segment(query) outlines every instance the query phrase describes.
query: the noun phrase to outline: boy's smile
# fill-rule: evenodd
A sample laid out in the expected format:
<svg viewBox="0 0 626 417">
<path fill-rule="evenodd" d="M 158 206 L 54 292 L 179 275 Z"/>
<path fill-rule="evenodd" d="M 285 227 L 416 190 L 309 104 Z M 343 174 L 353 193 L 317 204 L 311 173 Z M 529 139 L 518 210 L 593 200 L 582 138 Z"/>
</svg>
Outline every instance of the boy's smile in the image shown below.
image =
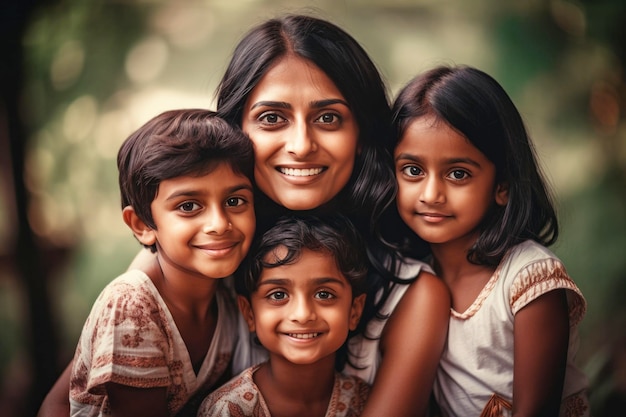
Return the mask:
<svg viewBox="0 0 626 417">
<path fill-rule="evenodd" d="M 249 325 L 250 330 L 255 331 L 263 346 L 269 350 L 271 355 L 295 364 L 312 364 L 327 358 L 333 359 L 335 353 L 344 343 L 350 330 L 355 328 L 360 317 L 363 295 L 353 300 L 351 285 L 337 267 L 333 256 L 325 252 L 317 252 L 305 248 L 294 263 L 271 268 L 264 268 L 259 279 L 257 289 L 251 296 L 250 304 L 245 297 L 239 296 L 240 306 Z M 280 258 L 280 247 L 275 251 Z"/>
<path fill-rule="evenodd" d="M 233 273 L 249 249 L 255 227 L 252 186 L 248 178 L 234 173 L 228 164 L 222 163 L 206 175 L 179 177 L 162 181 L 159 186 L 158 193 L 151 205 L 153 216 L 157 229 L 151 232 L 157 243 L 159 261 L 162 269 L 174 274 L 182 273 L 212 278 L 223 278 Z"/>
</svg>

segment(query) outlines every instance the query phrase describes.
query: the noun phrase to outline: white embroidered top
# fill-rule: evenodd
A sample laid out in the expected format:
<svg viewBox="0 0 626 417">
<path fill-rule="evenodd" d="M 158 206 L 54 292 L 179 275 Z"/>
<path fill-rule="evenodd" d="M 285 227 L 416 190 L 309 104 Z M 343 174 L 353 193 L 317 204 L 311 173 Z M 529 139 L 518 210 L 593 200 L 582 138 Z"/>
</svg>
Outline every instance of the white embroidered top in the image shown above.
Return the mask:
<svg viewBox="0 0 626 417">
<path fill-rule="evenodd" d="M 578 345 L 577 325 L 585 314 L 586 303 L 581 292 L 568 275 L 561 261 L 549 250 L 533 241 L 526 241 L 511 249 L 472 305 L 465 312 L 459 313 L 452 309 L 447 342 L 440 362 L 433 393 L 445 417 L 480 416 L 487 405 L 498 412 L 483 415 L 510 415 L 510 406 L 512 402 L 514 335 L 513 330 L 515 313 L 543 294 L 555 289 L 567 289 L 570 323 L 570 338 L 561 412 L 561 416 L 588 416 L 587 379 L 574 363 Z"/>
</svg>

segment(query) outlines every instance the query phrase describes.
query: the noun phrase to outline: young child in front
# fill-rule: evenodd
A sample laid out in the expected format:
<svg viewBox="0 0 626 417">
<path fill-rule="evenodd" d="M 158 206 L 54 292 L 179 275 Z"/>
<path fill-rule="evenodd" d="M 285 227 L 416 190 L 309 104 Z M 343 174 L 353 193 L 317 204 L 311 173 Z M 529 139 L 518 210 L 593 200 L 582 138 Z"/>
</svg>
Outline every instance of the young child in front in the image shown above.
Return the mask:
<svg viewBox="0 0 626 417">
<path fill-rule="evenodd" d="M 586 302 L 560 260 L 546 248 L 558 239 L 558 223 L 548 187 L 539 168 L 533 147 L 518 111 L 504 90 L 492 77 L 472 67 L 437 67 L 412 80 L 400 93 L 394 105 L 394 119 L 398 132 L 394 155 L 398 186 L 397 205 L 401 217 L 417 235 L 429 243 L 435 272 L 450 287 L 452 306 L 447 342 L 436 377 L 434 393 L 443 416 L 588 416 L 587 379 L 573 363 L 578 344 L 577 327 L 585 312 Z"/>
<path fill-rule="evenodd" d="M 255 229 L 252 186 L 253 150 L 249 138 L 207 110 L 174 110 L 158 115 L 132 134 L 123 144 L 118 155 L 119 181 L 122 199 L 123 219 L 139 242 L 157 253 L 160 270 L 149 276 L 138 270 L 129 270 L 111 282 L 98 297 L 85 323 L 75 354 L 70 385 L 71 416 L 171 416 L 185 413 L 193 395 L 203 398 L 209 391 L 226 381 L 225 375 L 236 340 L 235 328 L 238 311 L 231 293 L 223 285 L 221 279 L 233 274 L 249 249 Z"/>
<path fill-rule="evenodd" d="M 198 417 L 238 416 L 271 417 L 293 416 L 306 417 L 343 417 L 360 415 L 370 388 L 362 379 L 339 373 L 347 359 L 346 343 L 349 333 L 355 329 L 360 318 L 365 300 L 367 260 L 363 243 L 353 225 L 345 217 L 324 218 L 294 215 L 282 218 L 253 243 L 252 249 L 235 276 L 239 307 L 250 329 L 269 352 L 269 361 L 249 368 L 207 397 L 199 409 Z"/>
</svg>

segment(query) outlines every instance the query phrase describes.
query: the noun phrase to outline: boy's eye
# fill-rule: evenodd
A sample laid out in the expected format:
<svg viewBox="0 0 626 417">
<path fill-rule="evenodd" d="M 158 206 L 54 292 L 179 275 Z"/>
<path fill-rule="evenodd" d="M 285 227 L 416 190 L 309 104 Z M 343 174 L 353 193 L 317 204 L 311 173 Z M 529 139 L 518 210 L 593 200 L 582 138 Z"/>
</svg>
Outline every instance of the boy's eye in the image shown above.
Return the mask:
<svg viewBox="0 0 626 417">
<path fill-rule="evenodd" d="M 326 300 L 334 298 L 334 295 L 331 293 L 327 291 L 318 291 L 315 296 L 317 298 L 321 299 Z"/>
<path fill-rule="evenodd" d="M 454 180 L 461 180 L 465 179 L 469 177 L 469 174 L 465 171 L 464 170 L 456 169 L 457 170 L 453 170 L 448 176 L 450 176 L 448 177 Z"/>
<path fill-rule="evenodd" d="M 200 208 L 200 207 L 197 203 L 191 202 L 184 202 L 178 206 L 179 210 L 183 211 L 184 212 L 192 212 Z"/>
<path fill-rule="evenodd" d="M 287 294 L 285 292 L 281 291 L 275 291 L 268 296 L 271 300 L 280 301 L 281 301 L 287 298 Z"/>
</svg>

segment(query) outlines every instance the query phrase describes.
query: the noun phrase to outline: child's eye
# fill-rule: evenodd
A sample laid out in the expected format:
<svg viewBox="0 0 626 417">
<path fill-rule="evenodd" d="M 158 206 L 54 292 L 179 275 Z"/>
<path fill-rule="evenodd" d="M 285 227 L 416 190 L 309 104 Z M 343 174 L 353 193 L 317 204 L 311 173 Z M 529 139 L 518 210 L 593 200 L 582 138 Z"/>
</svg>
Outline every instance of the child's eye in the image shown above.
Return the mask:
<svg viewBox="0 0 626 417">
<path fill-rule="evenodd" d="M 231 197 L 226 200 L 226 206 L 231 207 L 236 207 L 242 205 L 246 203 L 246 200 L 240 197 Z"/>
<path fill-rule="evenodd" d="M 333 294 L 327 291 L 318 291 L 315 296 L 316 298 L 326 300 L 331 299 L 335 297 Z"/>
<path fill-rule="evenodd" d="M 413 165 L 409 165 L 401 168 L 401 172 L 406 176 L 411 177 L 416 177 L 422 175 L 423 173 L 422 169 L 417 166 Z"/>
<path fill-rule="evenodd" d="M 179 210 L 186 213 L 190 213 L 200 209 L 200 205 L 194 202 L 185 202 L 181 204 L 178 207 Z"/>
<path fill-rule="evenodd" d="M 285 300 L 287 297 L 287 293 L 282 291 L 276 291 L 268 295 L 268 297 L 270 300 L 279 301 Z"/>
<path fill-rule="evenodd" d="M 454 180 L 462 180 L 468 178 L 469 178 L 469 173 L 464 170 L 456 169 L 456 170 L 451 171 L 448 177 Z"/>
</svg>

